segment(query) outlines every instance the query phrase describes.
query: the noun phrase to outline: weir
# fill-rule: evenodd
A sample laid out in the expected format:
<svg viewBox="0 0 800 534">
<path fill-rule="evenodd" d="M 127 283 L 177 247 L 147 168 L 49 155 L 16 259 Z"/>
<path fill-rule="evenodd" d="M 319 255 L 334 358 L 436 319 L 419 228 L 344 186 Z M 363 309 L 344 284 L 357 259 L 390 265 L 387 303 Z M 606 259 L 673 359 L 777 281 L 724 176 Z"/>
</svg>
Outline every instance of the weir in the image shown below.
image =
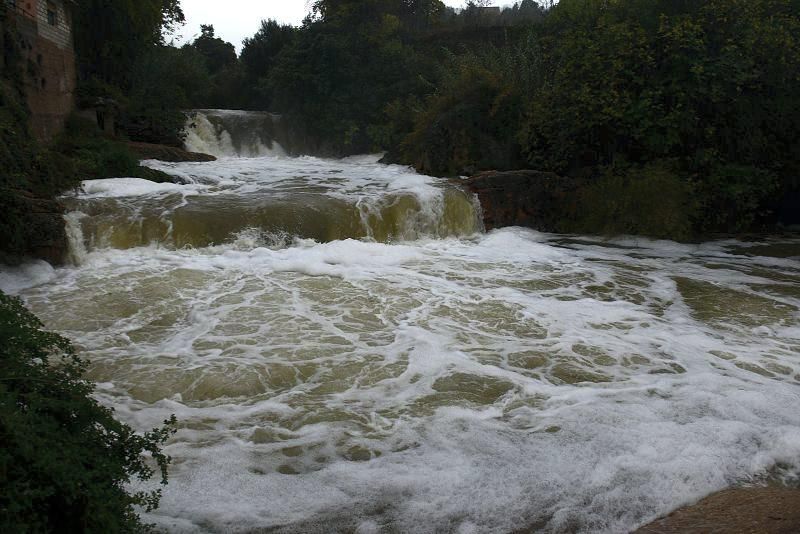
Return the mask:
<svg viewBox="0 0 800 534">
<path fill-rule="evenodd" d="M 185 145 L 188 151 L 205 153 L 218 157 L 248 157 L 285 156 L 286 152 L 280 141 L 281 135 L 286 142 L 286 131 L 282 124 L 280 115 L 264 112 L 207 109 L 187 111 L 187 120 L 185 128 Z"/>
<path fill-rule="evenodd" d="M 379 155 L 333 160 L 306 156 L 288 157 L 280 141 L 286 133 L 279 116 L 270 113 L 221 110 L 197 110 L 189 113 L 186 128 L 186 149 L 219 156 L 219 161 L 208 163 L 147 163 L 177 177 L 183 185 L 154 183 L 132 178 L 125 178 L 85 182 L 81 193 L 66 197 L 71 261 L 77 264 L 91 251 L 106 248 L 126 249 L 152 245 L 174 249 L 227 245 L 285 246 L 297 239 L 311 239 L 321 243 L 347 239 L 354 239 L 388 243 L 430 238 L 464 237 L 483 231 L 477 199 L 447 180 L 419 175 L 407 167 L 378 164 Z"/>
</svg>

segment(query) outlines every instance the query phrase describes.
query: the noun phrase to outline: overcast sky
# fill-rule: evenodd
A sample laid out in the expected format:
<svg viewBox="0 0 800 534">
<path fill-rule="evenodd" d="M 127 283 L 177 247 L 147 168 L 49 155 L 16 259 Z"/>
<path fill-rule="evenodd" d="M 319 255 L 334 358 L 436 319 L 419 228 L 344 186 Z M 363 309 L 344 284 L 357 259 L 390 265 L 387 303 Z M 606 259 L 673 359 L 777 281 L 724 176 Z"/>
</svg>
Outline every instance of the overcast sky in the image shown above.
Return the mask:
<svg viewBox="0 0 800 534">
<path fill-rule="evenodd" d="M 241 43 L 244 38 L 252 36 L 259 29 L 261 20 L 272 18 L 282 23 L 298 25 L 308 12 L 313 0 L 182 0 L 181 3 L 188 23 L 176 34 L 176 40 L 181 43 L 191 40 L 200 34 L 200 24 L 212 24 L 216 31 L 216 35 L 237 46 L 237 51 L 241 51 Z M 444 0 L 445 4 L 456 7 L 464 6 L 464 0 Z M 499 1 L 494 5 L 500 5 Z"/>
</svg>

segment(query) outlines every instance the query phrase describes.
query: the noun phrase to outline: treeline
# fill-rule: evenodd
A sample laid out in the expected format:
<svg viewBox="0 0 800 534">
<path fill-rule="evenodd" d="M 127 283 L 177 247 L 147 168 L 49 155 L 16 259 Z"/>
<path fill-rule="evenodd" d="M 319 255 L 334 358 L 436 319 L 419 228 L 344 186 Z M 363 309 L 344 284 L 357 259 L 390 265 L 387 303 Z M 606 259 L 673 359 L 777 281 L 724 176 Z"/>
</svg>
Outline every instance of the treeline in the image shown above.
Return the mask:
<svg viewBox="0 0 800 534">
<path fill-rule="evenodd" d="M 92 106 L 101 98 L 119 105 L 122 132 L 132 139 L 178 145 L 187 108 L 238 108 L 279 112 L 301 133 L 309 151 L 328 156 L 385 150 L 388 161 L 412 165 L 425 174 L 461 175 L 489 169 L 503 170 L 529 168 L 581 178 L 586 183 L 574 213 L 564 217 L 565 231 L 638 233 L 681 238 L 696 234 L 761 230 L 779 221 L 797 223 L 800 158 L 800 0 L 564 0 L 548 6 L 526 0 L 500 10 L 488 9 L 485 1 L 468 3 L 457 11 L 436 0 L 316 0 L 300 28 L 265 20 L 255 35 L 245 41 L 240 55 L 207 25 L 195 41 L 180 47 L 169 44 L 170 32 L 184 21 L 178 0 L 84 0 L 77 5 L 75 36 L 80 70 L 79 105 Z"/>
<path fill-rule="evenodd" d="M 318 145 L 310 148 L 332 155 L 364 151 L 386 143 L 386 106 L 406 94 L 422 97 L 430 93 L 441 76 L 441 65 L 453 52 L 490 43 L 503 44 L 525 31 L 525 27 L 544 18 L 545 10 L 532 0 L 494 11 L 472 2 L 457 11 L 436 0 L 317 1 L 300 28 L 265 19 L 256 34 L 245 40 L 239 58 L 233 45 L 216 36 L 213 25 L 204 25 L 194 42 L 178 47 L 164 39 L 184 19 L 177 0 L 151 0 L 142 4 L 126 0 L 112 4 L 95 0 L 81 2 L 75 30 L 81 77 L 79 105 L 91 107 L 100 99 L 109 99 L 121 107 L 121 127 L 132 139 L 177 144 L 184 118 L 180 111 L 189 108 L 230 108 L 281 111 L 301 125 Z M 131 21 L 146 21 L 146 27 Z"/>
<path fill-rule="evenodd" d="M 340 154 L 385 149 L 392 161 L 410 164 L 424 172 L 445 175 L 467 174 L 484 169 L 532 168 L 586 179 L 578 216 L 565 217 L 565 230 L 627 232 L 682 238 L 698 233 L 735 232 L 763 228 L 779 216 L 791 219 L 800 171 L 800 0 L 619 0 L 563 0 L 546 11 L 536 6 L 536 16 L 509 19 L 521 6 L 497 14 L 472 4 L 455 18 L 438 0 L 319 0 L 301 27 L 293 30 L 268 21 L 245 45 L 239 64 L 249 100 L 238 105 L 280 111 L 307 128 L 327 151 Z M 497 24 L 465 24 L 469 17 L 487 16 Z"/>
</svg>

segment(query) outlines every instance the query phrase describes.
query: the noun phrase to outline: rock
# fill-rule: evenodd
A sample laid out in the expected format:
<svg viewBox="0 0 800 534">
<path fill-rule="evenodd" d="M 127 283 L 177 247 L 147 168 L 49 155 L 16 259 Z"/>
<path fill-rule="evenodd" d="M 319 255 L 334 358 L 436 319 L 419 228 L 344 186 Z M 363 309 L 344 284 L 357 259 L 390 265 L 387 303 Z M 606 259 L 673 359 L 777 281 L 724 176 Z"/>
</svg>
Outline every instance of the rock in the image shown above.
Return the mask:
<svg viewBox="0 0 800 534">
<path fill-rule="evenodd" d="M 488 171 L 459 182 L 462 187 L 477 195 L 482 208 L 484 224 L 487 230 L 508 226 L 522 226 L 546 232 L 555 232 L 559 230 L 563 221 L 574 214 L 577 209 L 578 192 L 583 182 L 578 179 L 564 177 L 551 173 L 529 170 L 517 171 Z"/>
<path fill-rule="evenodd" d="M 171 175 L 162 171 L 143 166 L 140 166 L 135 177 L 151 181 L 157 183 L 169 183 L 184 184 L 187 182 L 180 177 Z"/>
<path fill-rule="evenodd" d="M 27 258 L 43 259 L 55 266 L 63 264 L 68 250 L 68 244 L 64 221 L 64 207 L 58 200 L 37 197 L 27 191 L 15 190 L 1 190 L 5 198 L 4 205 L 6 211 L 0 224 L 5 232 L 13 232 L 13 235 L 6 235 L 0 248 L 0 263 L 14 264 L 22 262 Z M 6 228 L 6 221 L 10 221 L 12 225 Z"/>
<path fill-rule="evenodd" d="M 169 162 L 205 162 L 216 161 L 217 158 L 211 155 L 200 153 L 187 151 L 180 148 L 165 145 L 137 142 L 128 142 L 127 145 L 140 159 L 151 159 Z"/>
<path fill-rule="evenodd" d="M 753 487 L 732 489 L 715 494 L 693 505 L 674 512 L 668 516 L 638 530 L 636 534 L 664 534 L 715 533 L 738 534 L 752 533 L 775 534 L 787 534 L 800 532 L 800 490 L 791 488 L 769 487 Z"/>
</svg>

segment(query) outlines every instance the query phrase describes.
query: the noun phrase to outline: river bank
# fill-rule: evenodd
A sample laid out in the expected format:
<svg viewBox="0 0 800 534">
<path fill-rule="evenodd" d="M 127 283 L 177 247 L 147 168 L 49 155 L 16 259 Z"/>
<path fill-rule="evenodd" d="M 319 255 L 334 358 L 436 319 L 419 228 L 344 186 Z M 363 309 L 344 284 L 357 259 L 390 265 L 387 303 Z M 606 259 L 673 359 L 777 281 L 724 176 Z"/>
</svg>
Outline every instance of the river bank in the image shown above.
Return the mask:
<svg viewBox="0 0 800 534">
<path fill-rule="evenodd" d="M 637 530 L 635 534 L 691 534 L 710 533 L 739 534 L 792 534 L 800 532 L 800 490 L 795 488 L 755 487 L 731 489 L 710 496 L 693 505 L 682 508 L 665 517 Z"/>
</svg>

